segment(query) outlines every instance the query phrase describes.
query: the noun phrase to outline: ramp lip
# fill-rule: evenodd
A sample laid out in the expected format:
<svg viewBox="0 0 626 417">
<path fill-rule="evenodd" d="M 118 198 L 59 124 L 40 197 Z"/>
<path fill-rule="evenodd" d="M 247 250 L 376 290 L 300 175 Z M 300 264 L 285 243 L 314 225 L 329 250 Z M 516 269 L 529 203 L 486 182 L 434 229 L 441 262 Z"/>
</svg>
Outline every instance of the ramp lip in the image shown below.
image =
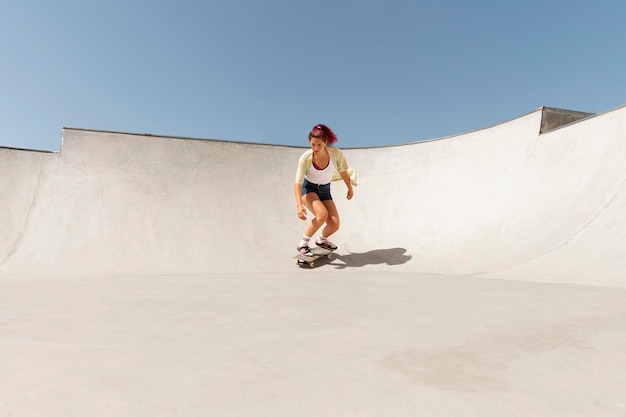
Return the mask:
<svg viewBox="0 0 626 417">
<path fill-rule="evenodd" d="M 548 106 L 541 106 L 533 110 L 517 116 L 489 125 L 475 129 L 439 137 L 415 140 L 403 143 L 384 145 L 345 147 L 339 146 L 341 149 L 350 150 L 380 149 L 392 148 L 422 144 L 431 142 L 440 141 L 456 138 L 508 124 L 513 121 L 527 117 L 538 112 L 542 112 L 546 109 L 557 110 L 568 112 L 585 113 L 578 111 Z M 170 136 L 162 134 L 143 133 L 83 128 L 69 127 L 63 127 L 63 130 L 116 134 L 172 139 L 203 141 L 247 145 L 251 145 L 275 147 L 295 149 L 305 149 L 309 147 L 300 145 L 293 145 L 277 144 L 249 141 L 193 137 L 183 136 Z M 626 105 L 600 113 L 589 113 L 589 116 L 540 134 L 546 134 L 571 125 L 614 111 L 626 106 Z"/>
<path fill-rule="evenodd" d="M 295 149 L 305 149 L 309 147 L 300 145 L 293 145 L 277 144 L 249 141 L 180 136 L 175 135 L 171 136 L 163 134 L 128 132 L 104 129 L 94 129 L 63 126 L 62 130 L 102 133 L 118 134 L 161 138 L 168 139 L 207 141 L 248 145 L 266 146 Z M 532 114 L 546 109 L 568 111 L 580 113 L 584 112 L 548 106 L 542 106 L 529 112 L 489 125 L 479 128 L 439 137 L 422 139 L 401 143 L 386 145 L 361 146 L 349 147 L 340 147 L 347 150 L 376 149 L 392 148 L 426 143 L 451 139 L 493 128 L 498 126 L 507 124 L 512 121 L 526 117 Z M 576 124 L 616 111 L 626 108 L 626 104 L 598 113 L 589 113 L 589 116 L 550 130 L 545 132 L 540 132 L 539 135 L 545 135 Z M 0 149 L 57 154 L 62 151 L 41 150 L 0 145 Z M 61 149 L 62 147 L 62 137 L 61 139 Z"/>
<path fill-rule="evenodd" d="M 172 139 L 202 141 L 206 141 L 247 145 L 267 146 L 296 149 L 305 149 L 309 147 L 300 145 L 294 145 L 274 144 L 249 141 L 220 139 L 178 136 L 171 136 L 160 134 L 129 132 L 83 128 L 70 127 L 64 126 L 62 130 L 115 134 Z M 343 147 L 339 145 L 340 149 L 349 150 L 376 149 L 394 148 L 419 144 L 450 139 L 468 135 L 477 132 L 494 128 L 528 116 L 535 113 L 544 110 L 545 105 L 536 109 L 518 116 L 496 123 L 479 128 L 449 135 L 439 137 L 386 145 L 361 146 L 351 147 Z"/>
<path fill-rule="evenodd" d="M 266 146 L 286 148 L 294 148 L 296 149 L 307 148 L 306 146 L 302 146 L 278 144 L 272 144 L 259 142 L 232 140 L 181 136 L 170 136 L 162 134 L 143 133 L 96 129 L 69 127 L 65 126 L 61 129 L 64 131 L 70 131 L 89 132 L 122 135 L 145 137 L 150 137 L 167 139 L 210 142 L 225 143 L 247 145 Z"/>
<path fill-rule="evenodd" d="M 11 150 L 20 151 L 33 152 L 40 153 L 53 154 L 57 154 L 61 151 L 58 151 L 42 150 L 23 148 L 6 146 L 0 146 L 0 149 L 4 149 Z"/>
</svg>

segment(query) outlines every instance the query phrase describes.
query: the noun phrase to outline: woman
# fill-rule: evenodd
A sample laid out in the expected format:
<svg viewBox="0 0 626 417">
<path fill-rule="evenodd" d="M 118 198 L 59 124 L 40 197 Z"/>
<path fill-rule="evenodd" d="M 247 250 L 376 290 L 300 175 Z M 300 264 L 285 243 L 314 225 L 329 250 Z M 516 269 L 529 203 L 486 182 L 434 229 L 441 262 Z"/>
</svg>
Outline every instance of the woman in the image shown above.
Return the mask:
<svg viewBox="0 0 626 417">
<path fill-rule="evenodd" d="M 296 174 L 294 192 L 298 217 L 305 221 L 307 217 L 306 208 L 315 216 L 307 226 L 303 238 L 297 246 L 298 252 L 305 256 L 313 256 L 309 243 L 313 235 L 325 224 L 320 235 L 315 241 L 316 245 L 325 249 L 334 250 L 338 247 L 327 239 L 339 229 L 340 222 L 338 213 L 330 191 L 331 180 L 342 179 L 348 188 L 347 195 L 349 201 L 353 196 L 352 182 L 348 170 L 348 165 L 341 150 L 332 146 L 338 139 L 331 129 L 322 124 L 317 124 L 308 135 L 311 149 L 307 151 L 300 157 Z M 353 180 L 356 186 L 356 176 Z"/>
</svg>

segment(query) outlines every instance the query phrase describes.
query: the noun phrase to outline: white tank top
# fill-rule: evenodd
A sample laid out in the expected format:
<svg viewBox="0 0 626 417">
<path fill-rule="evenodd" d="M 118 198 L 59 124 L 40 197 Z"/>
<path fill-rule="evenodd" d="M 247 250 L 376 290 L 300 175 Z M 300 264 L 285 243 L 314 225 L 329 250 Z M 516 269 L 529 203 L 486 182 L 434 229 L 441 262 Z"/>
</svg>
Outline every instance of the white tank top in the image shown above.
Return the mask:
<svg viewBox="0 0 626 417">
<path fill-rule="evenodd" d="M 316 184 L 322 185 L 330 183 L 332 179 L 334 172 L 334 167 L 332 161 L 329 160 L 328 166 L 322 170 L 317 170 L 312 162 L 310 168 L 305 177 L 309 182 Z"/>
</svg>

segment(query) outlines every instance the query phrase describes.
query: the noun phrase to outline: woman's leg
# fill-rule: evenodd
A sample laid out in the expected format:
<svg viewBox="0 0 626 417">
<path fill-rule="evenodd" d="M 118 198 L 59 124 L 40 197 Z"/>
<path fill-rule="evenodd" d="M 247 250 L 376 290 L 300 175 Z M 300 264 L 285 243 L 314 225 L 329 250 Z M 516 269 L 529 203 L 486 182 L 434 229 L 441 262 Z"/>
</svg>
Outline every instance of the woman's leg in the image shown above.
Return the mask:
<svg viewBox="0 0 626 417">
<path fill-rule="evenodd" d="M 302 196 L 303 205 L 315 216 L 307 226 L 305 230 L 305 236 L 311 237 L 328 221 L 329 213 L 325 203 L 320 200 L 318 194 L 310 192 Z"/>
<path fill-rule="evenodd" d="M 323 237 L 327 238 L 337 231 L 340 226 L 340 221 L 338 211 L 335 204 L 333 200 L 326 200 L 322 202 L 326 209 L 327 215 L 326 221 L 326 225 L 322 231 Z"/>
</svg>

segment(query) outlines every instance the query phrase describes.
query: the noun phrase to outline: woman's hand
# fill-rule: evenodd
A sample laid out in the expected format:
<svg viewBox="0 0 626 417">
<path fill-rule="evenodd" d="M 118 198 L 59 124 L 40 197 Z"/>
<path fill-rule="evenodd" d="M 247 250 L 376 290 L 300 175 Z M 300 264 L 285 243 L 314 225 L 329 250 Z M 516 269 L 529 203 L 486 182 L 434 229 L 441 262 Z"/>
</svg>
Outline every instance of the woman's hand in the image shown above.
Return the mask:
<svg viewBox="0 0 626 417">
<path fill-rule="evenodd" d="M 352 184 L 347 170 L 343 170 L 340 174 L 347 188 L 348 189 L 346 198 L 350 201 L 353 197 L 354 193 Z"/>
<path fill-rule="evenodd" d="M 306 215 L 306 210 L 304 207 L 300 206 L 298 207 L 297 208 L 297 213 L 298 217 L 302 220 L 306 220 L 307 216 Z"/>
</svg>

